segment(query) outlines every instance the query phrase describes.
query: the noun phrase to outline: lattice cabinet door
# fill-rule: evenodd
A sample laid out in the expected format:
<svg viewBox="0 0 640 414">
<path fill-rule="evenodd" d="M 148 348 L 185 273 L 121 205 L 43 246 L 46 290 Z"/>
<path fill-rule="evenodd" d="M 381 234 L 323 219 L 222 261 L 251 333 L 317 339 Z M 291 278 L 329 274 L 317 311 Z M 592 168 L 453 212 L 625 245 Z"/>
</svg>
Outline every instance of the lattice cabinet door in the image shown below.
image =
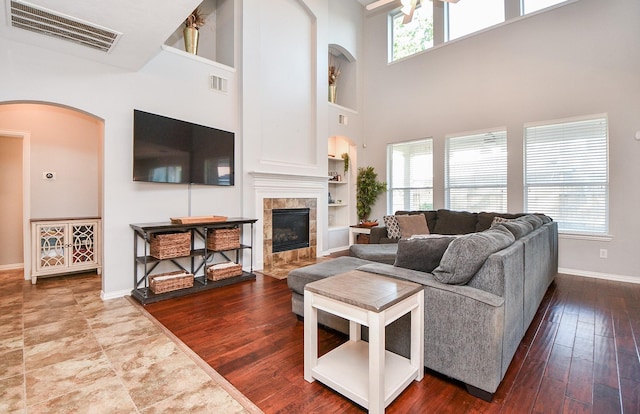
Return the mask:
<svg viewBox="0 0 640 414">
<path fill-rule="evenodd" d="M 98 227 L 96 222 L 81 222 L 77 223 L 70 223 L 70 233 L 71 237 L 70 252 L 70 261 L 69 266 L 73 267 L 90 265 L 94 265 L 98 263 L 97 246 L 96 241 L 97 239 Z"/>
<path fill-rule="evenodd" d="M 66 223 L 52 223 L 50 224 L 37 224 L 35 232 L 39 241 L 37 248 L 37 252 L 33 252 L 36 256 L 35 267 L 36 272 L 49 272 L 67 268 L 67 230 L 68 227 Z"/>
<path fill-rule="evenodd" d="M 95 269 L 100 273 L 101 269 L 100 262 L 100 220 L 96 219 L 86 220 L 32 221 L 32 271 L 31 278 L 35 285 L 38 276 L 53 275 Z"/>
</svg>

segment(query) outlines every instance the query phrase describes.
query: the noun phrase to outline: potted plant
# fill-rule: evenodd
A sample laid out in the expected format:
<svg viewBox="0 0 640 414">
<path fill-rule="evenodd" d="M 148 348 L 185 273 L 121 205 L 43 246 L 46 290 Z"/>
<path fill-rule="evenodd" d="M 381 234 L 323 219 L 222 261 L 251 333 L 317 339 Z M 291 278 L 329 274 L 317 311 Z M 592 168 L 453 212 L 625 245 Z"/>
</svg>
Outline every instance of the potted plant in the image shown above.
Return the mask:
<svg viewBox="0 0 640 414">
<path fill-rule="evenodd" d="M 370 222 L 369 217 L 372 207 L 379 195 L 387 190 L 387 186 L 385 182 L 381 182 L 377 180 L 377 174 L 372 166 L 369 166 L 358 168 L 356 189 L 357 209 L 357 213 L 360 223 L 365 223 Z"/>
<path fill-rule="evenodd" d="M 344 163 L 344 173 L 346 174 L 348 172 L 349 168 L 350 157 L 348 153 L 347 154 L 346 152 L 341 154 L 341 158 L 343 159 Z"/>
<path fill-rule="evenodd" d="M 184 40 L 185 44 L 185 49 L 188 53 L 197 54 L 199 30 L 205 23 L 206 16 L 201 12 L 200 8 L 196 8 L 185 20 L 185 27 L 183 31 Z"/>
</svg>

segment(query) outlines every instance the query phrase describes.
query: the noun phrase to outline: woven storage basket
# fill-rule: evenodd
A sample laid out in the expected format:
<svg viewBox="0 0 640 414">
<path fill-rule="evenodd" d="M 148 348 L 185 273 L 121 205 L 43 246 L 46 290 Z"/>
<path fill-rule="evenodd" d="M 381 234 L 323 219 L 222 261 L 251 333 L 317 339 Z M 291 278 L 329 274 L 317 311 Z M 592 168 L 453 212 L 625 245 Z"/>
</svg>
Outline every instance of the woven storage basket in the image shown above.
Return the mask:
<svg viewBox="0 0 640 414">
<path fill-rule="evenodd" d="M 149 276 L 149 285 L 153 293 L 159 294 L 181 289 L 192 287 L 194 282 L 194 275 L 183 271 L 175 271 Z"/>
<path fill-rule="evenodd" d="M 174 258 L 175 257 L 188 256 L 191 251 L 191 231 L 186 232 L 172 233 L 153 233 L 150 237 L 150 255 L 158 259 Z"/>
<path fill-rule="evenodd" d="M 242 265 L 231 262 L 209 266 L 207 269 L 207 278 L 210 280 L 215 281 L 242 275 Z"/>
<path fill-rule="evenodd" d="M 240 247 L 240 227 L 236 228 L 225 228 L 209 229 L 207 235 L 207 249 L 217 251 L 236 249 Z"/>
</svg>

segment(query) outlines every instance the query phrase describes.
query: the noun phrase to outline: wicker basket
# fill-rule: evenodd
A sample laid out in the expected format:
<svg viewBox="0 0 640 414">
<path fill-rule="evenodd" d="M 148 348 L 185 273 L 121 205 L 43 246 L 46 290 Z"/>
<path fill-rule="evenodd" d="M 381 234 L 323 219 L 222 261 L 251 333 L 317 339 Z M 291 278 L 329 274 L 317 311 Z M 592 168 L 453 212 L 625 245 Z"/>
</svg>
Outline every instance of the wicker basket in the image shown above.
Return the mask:
<svg viewBox="0 0 640 414">
<path fill-rule="evenodd" d="M 219 251 L 236 249 L 240 247 L 240 227 L 235 228 L 223 228 L 209 229 L 207 235 L 207 250 Z"/>
<path fill-rule="evenodd" d="M 228 262 L 209 266 L 207 269 L 207 279 L 214 281 L 225 279 L 236 276 L 242 275 L 242 266 L 233 262 Z"/>
<path fill-rule="evenodd" d="M 159 294 L 181 289 L 192 287 L 194 282 L 194 275 L 181 270 L 177 271 L 153 275 L 148 277 L 150 288 L 154 294 Z"/>
<path fill-rule="evenodd" d="M 150 237 L 150 255 L 158 259 L 163 259 L 186 256 L 190 255 L 191 249 L 191 231 L 186 232 L 172 233 L 153 233 Z"/>
</svg>

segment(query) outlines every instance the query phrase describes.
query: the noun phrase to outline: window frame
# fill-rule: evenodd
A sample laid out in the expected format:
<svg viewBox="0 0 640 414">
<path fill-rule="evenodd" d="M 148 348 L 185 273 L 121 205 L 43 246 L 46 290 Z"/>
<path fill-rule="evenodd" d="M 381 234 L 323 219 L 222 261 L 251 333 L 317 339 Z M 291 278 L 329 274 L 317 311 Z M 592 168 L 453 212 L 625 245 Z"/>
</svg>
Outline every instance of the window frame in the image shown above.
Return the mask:
<svg viewBox="0 0 640 414">
<path fill-rule="evenodd" d="M 434 149 L 434 141 L 432 137 L 427 137 L 414 140 L 390 143 L 387 146 L 387 214 L 394 214 L 396 210 L 414 210 L 411 206 L 411 202 L 404 199 L 403 208 L 395 208 L 393 203 L 394 199 L 394 190 L 410 191 L 409 192 L 418 190 L 427 190 L 431 196 L 430 205 L 432 210 L 434 205 L 434 199 L 433 195 L 434 191 L 434 168 L 433 163 Z M 394 169 L 393 156 L 393 150 L 395 146 L 405 145 L 418 144 L 423 142 L 430 146 L 430 152 L 425 153 L 431 157 L 431 164 L 430 177 L 425 177 L 426 182 L 431 185 L 417 187 L 410 186 L 406 187 L 394 187 L 393 173 Z"/>
<path fill-rule="evenodd" d="M 509 177 L 508 142 L 508 132 L 507 128 L 503 126 L 484 130 L 445 135 L 444 169 L 444 194 L 445 208 L 450 209 L 473 211 L 492 211 L 502 213 L 508 212 L 508 181 Z M 488 135 L 498 135 L 498 138 L 503 139 L 504 144 L 497 147 L 501 154 L 499 154 L 503 163 L 501 173 L 494 176 L 500 178 L 500 186 L 494 182 L 480 183 L 465 186 L 451 182 L 451 144 L 453 140 L 466 138 L 470 140 L 477 139 L 486 140 Z M 471 190 L 494 189 L 501 190 L 502 201 L 500 207 L 492 203 L 483 207 L 468 205 L 463 206 L 457 205 L 452 205 L 451 189 L 467 189 Z M 479 167 L 489 164 L 495 166 L 495 162 L 491 163 L 491 159 L 480 161 Z M 476 194 L 481 198 L 482 192 L 478 191 Z"/>
<path fill-rule="evenodd" d="M 559 223 L 558 233 L 564 235 L 582 237 L 608 237 L 610 229 L 610 162 L 609 158 L 610 154 L 609 147 L 610 139 L 608 114 L 604 113 L 575 117 L 558 119 L 529 123 L 525 124 L 523 130 L 523 203 L 525 211 L 530 211 L 529 202 L 529 188 L 544 187 L 563 186 L 571 188 L 590 186 L 594 187 L 605 186 L 604 195 L 605 199 L 603 205 L 603 218 L 604 228 L 602 231 L 587 230 L 582 231 L 574 229 L 562 229 L 562 217 L 553 217 L 554 214 L 550 211 L 543 212 L 550 215 L 553 219 Z M 605 138 L 604 148 L 605 154 L 604 158 L 605 182 L 590 181 L 586 180 L 579 183 L 575 182 L 557 181 L 553 183 L 548 182 L 543 185 L 533 185 L 528 182 L 527 170 L 528 164 L 527 160 L 528 138 L 527 132 L 529 128 L 549 126 L 549 127 L 588 121 L 596 121 L 602 119 L 606 123 L 604 128 Z M 584 152 L 574 156 L 579 159 L 584 159 Z M 563 209 L 571 209 L 571 204 Z"/>
</svg>

